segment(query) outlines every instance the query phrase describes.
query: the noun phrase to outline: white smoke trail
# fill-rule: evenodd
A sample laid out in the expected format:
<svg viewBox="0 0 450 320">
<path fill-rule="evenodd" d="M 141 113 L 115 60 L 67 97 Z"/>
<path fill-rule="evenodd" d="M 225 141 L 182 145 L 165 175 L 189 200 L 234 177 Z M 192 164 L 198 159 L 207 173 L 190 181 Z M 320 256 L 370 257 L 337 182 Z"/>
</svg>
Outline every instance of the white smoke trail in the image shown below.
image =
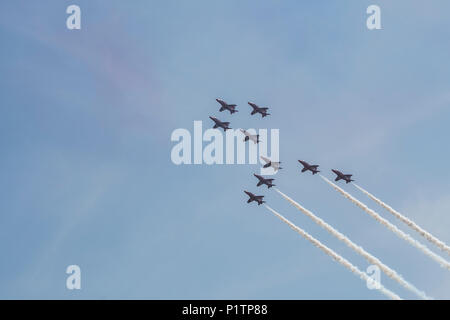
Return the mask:
<svg viewBox="0 0 450 320">
<path fill-rule="evenodd" d="M 414 222 L 397 211 L 361 187 L 353 183 L 354 186 L 366 195 L 375 202 L 388 211 L 398 219 L 403 222 L 422 236 L 435 245 L 440 249 L 450 255 L 450 247 L 440 240 L 419 226 Z"/>
<path fill-rule="evenodd" d="M 301 235 L 315 246 L 323 251 L 339 263 L 347 268 L 356 275 L 367 282 L 373 280 L 365 273 L 361 271 L 347 260 L 326 246 L 302 229 L 298 227 L 281 215 L 267 205 L 265 205 L 267 209 L 271 211 L 274 215 L 287 224 L 295 231 Z M 386 288 L 380 284 L 378 284 L 378 290 L 391 299 L 396 300 L 402 300 L 399 296 Z"/>
<path fill-rule="evenodd" d="M 380 223 L 396 234 L 398 236 L 405 240 L 417 248 L 437 262 L 443 267 L 450 270 L 450 263 L 442 257 L 436 254 L 429 249 L 427 247 L 411 237 L 410 235 L 405 233 L 387 220 L 380 216 L 378 213 L 371 209 L 335 184 L 326 178 L 324 176 L 320 175 L 323 180 L 325 181 L 336 190 L 375 219 Z"/>
<path fill-rule="evenodd" d="M 414 286 L 405 280 L 395 271 L 383 263 L 378 259 L 353 242 L 346 236 L 335 229 L 330 225 L 310 211 L 305 208 L 295 201 L 286 195 L 276 188 L 274 188 L 280 195 L 320 226 L 337 238 L 345 243 L 349 247 L 361 255 L 370 263 L 376 265 L 388 276 L 399 283 L 407 289 L 411 291 L 421 298 L 424 299 L 431 299 L 423 292 L 419 290 Z"/>
</svg>

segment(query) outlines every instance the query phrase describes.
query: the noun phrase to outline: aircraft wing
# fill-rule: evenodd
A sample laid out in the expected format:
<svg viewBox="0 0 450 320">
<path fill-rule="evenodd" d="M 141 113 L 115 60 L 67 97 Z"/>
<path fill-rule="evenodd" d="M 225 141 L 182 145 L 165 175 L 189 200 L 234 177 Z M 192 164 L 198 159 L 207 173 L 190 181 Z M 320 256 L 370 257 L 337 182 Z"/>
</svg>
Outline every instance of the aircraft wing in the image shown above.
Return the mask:
<svg viewBox="0 0 450 320">
<path fill-rule="evenodd" d="M 271 160 L 263 156 L 260 157 L 267 163 L 271 162 Z"/>
</svg>

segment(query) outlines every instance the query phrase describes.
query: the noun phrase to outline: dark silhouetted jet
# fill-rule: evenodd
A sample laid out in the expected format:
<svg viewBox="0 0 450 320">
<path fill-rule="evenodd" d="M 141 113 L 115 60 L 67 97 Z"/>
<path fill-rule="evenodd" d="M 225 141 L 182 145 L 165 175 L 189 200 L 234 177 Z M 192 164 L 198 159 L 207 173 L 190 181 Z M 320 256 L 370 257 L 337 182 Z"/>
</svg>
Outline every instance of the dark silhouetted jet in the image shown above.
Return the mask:
<svg viewBox="0 0 450 320">
<path fill-rule="evenodd" d="M 263 203 L 265 203 L 265 201 L 261 200 L 265 197 L 263 196 L 257 196 L 250 192 L 246 191 L 243 191 L 249 196 L 249 200 L 248 198 L 247 203 L 249 203 L 253 201 L 256 201 L 260 206 Z"/>
<path fill-rule="evenodd" d="M 274 179 L 267 179 L 259 175 L 255 174 L 253 175 L 258 178 L 259 182 L 257 184 L 258 187 L 262 185 L 263 184 L 267 185 L 268 188 L 275 186 L 272 182 Z"/>
<path fill-rule="evenodd" d="M 218 110 L 221 112 L 225 110 L 227 110 L 232 114 L 236 112 L 238 112 L 239 111 L 234 108 L 236 108 L 236 104 L 227 104 L 225 101 L 218 99 L 215 100 L 221 105 L 221 108 Z"/>
<path fill-rule="evenodd" d="M 229 122 L 222 122 L 216 118 L 210 116 L 209 118 L 215 122 L 215 126 L 214 124 L 213 128 L 217 128 L 220 127 L 225 131 L 232 128 L 229 127 Z"/>
<path fill-rule="evenodd" d="M 311 165 L 306 162 L 306 161 L 299 160 L 297 161 L 303 165 L 303 170 L 302 168 L 301 172 L 311 171 L 313 175 L 320 172 L 320 171 L 316 169 L 320 166 L 318 165 Z"/>
<path fill-rule="evenodd" d="M 246 131 L 247 130 L 240 129 L 240 130 L 245 136 L 244 141 L 246 141 L 250 140 L 254 142 L 256 144 L 260 142 L 259 138 L 259 134 L 255 135 L 253 135 Z"/>
<path fill-rule="evenodd" d="M 249 102 L 247 103 L 253 108 L 253 112 L 252 110 L 251 115 L 253 115 L 257 113 L 259 113 L 264 117 L 271 114 L 267 113 L 268 108 L 266 107 L 260 107 L 253 103 Z"/>
<path fill-rule="evenodd" d="M 276 162 L 272 161 L 269 159 L 263 156 L 260 157 L 267 163 L 263 166 L 263 168 L 267 168 L 271 167 L 276 171 L 280 170 L 278 169 L 283 169 L 280 166 L 281 162 Z"/>
<path fill-rule="evenodd" d="M 352 174 L 344 174 L 338 170 L 332 169 L 332 173 L 333 171 L 337 176 L 334 181 L 345 180 L 347 184 L 355 180 L 351 180 Z"/>
</svg>

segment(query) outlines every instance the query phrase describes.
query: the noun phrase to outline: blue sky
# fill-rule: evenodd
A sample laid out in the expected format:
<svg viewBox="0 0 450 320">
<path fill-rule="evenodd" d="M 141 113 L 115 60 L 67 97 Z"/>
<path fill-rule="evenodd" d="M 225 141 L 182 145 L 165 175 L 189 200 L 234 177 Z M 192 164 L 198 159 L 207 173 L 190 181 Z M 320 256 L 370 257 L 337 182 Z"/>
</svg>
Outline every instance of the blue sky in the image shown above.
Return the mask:
<svg viewBox="0 0 450 320">
<path fill-rule="evenodd" d="M 302 215 L 272 191 L 258 190 L 252 173 L 260 169 L 254 165 L 174 165 L 170 159 L 172 130 L 179 128 L 192 129 L 194 120 L 204 120 L 204 128 L 210 124 L 209 115 L 219 116 L 216 97 L 238 104 L 239 114 L 225 116 L 234 127 L 280 128 L 280 155 L 284 169 L 274 177 L 279 188 L 337 228 L 432 297 L 450 299 L 450 275 L 430 259 L 374 221 L 315 176 L 300 174 L 297 158 L 320 164 L 327 177 L 332 167 L 353 173 L 358 183 L 444 241 L 450 243 L 449 150 L 450 86 L 448 1 L 304 1 L 132 1 L 2 1 L 0 5 L 0 70 L 0 137 L 1 155 L 0 204 L 0 298 L 82 298 L 225 299 L 229 298 L 312 299 L 384 299 L 380 293 L 367 289 L 364 283 L 276 219 L 262 207 L 247 204 L 243 189 L 265 194 L 270 205 L 365 271 L 368 263 Z M 74 263 L 82 269 L 82 290 L 67 291 L 65 268 Z M 366 9 L 371 4 L 381 5 L 382 30 L 370 31 L 365 27 Z M 66 30 L 66 7 L 78 3 L 82 12 L 82 30 Z M 344 188 L 416 238 L 425 242 L 350 186 Z M 254 100 L 271 107 L 271 117 L 250 117 L 247 102 Z M 383 284 L 405 298 L 415 297 L 388 278 L 382 276 Z"/>
</svg>

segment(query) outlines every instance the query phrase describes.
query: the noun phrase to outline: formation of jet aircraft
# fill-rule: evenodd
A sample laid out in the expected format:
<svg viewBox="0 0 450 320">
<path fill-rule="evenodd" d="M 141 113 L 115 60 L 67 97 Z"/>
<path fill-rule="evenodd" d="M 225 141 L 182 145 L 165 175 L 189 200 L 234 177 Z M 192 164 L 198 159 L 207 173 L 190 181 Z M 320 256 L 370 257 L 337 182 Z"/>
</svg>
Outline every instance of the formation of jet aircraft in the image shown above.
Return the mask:
<svg viewBox="0 0 450 320">
<path fill-rule="evenodd" d="M 228 103 L 223 100 L 217 98 L 216 100 L 221 106 L 218 112 L 228 111 L 231 115 L 239 111 L 236 109 L 237 105 Z M 252 108 L 250 115 L 261 114 L 262 119 L 263 118 L 269 115 L 267 107 L 261 107 L 251 102 L 247 102 Z M 313 165 L 303 160 L 297 160 L 303 167 L 301 170 L 302 173 L 309 171 L 314 175 L 320 172 L 318 169 L 319 165 Z M 338 170 L 333 169 L 331 170 L 336 176 L 335 181 L 344 180 L 347 184 L 353 181 L 352 174 L 345 174 Z M 275 172 L 283 168 L 280 167 L 281 162 L 276 162 L 262 155 L 261 158 L 265 163 L 263 168 L 267 168 L 272 167 Z M 255 174 L 254 175 L 258 180 L 257 187 L 265 185 L 269 188 L 275 186 L 273 178 L 265 178 L 259 175 Z M 265 203 L 263 195 L 256 195 L 248 191 L 243 190 L 249 197 L 247 203 L 256 202 L 260 205 Z M 213 128 L 221 128 L 225 131 L 231 129 L 230 122 L 224 122 L 214 117 L 210 116 L 209 118 L 215 122 Z M 251 140 L 254 144 L 258 144 L 260 142 L 258 134 L 254 135 L 243 129 L 239 129 L 245 135 L 244 142 Z"/>
<path fill-rule="evenodd" d="M 352 178 L 352 174 L 345 174 L 338 170 L 332 169 L 331 171 L 336 174 L 335 181 L 344 180 L 347 184 L 354 181 Z M 311 171 L 313 175 L 321 171 L 318 170 L 319 165 L 311 165 L 305 161 L 301 160 L 298 160 L 303 166 L 302 172 Z M 253 175 L 259 180 L 257 184 L 258 187 L 264 184 L 269 188 L 276 186 L 272 183 L 274 179 L 268 179 L 256 174 Z M 282 169 L 279 166 L 280 162 L 273 162 L 269 159 L 265 157 L 261 156 L 261 158 L 267 163 L 262 167 L 267 168 L 272 166 L 275 170 Z M 249 203 L 253 201 L 257 201 L 259 205 L 266 202 L 261 199 L 265 196 L 256 196 L 250 192 L 244 191 L 250 197 L 247 203 Z"/>
<path fill-rule="evenodd" d="M 221 106 L 218 112 L 222 112 L 228 110 L 231 115 L 239 111 L 236 109 L 237 105 L 228 103 L 223 100 L 216 98 L 216 100 Z M 252 106 L 253 110 L 250 115 L 253 115 L 259 113 L 264 117 L 270 114 L 267 113 L 268 107 L 260 107 L 253 103 L 249 102 L 247 103 Z M 223 122 L 218 119 L 214 117 L 210 116 L 209 118 L 215 122 L 213 128 L 215 129 L 220 127 L 225 131 L 232 128 L 229 126 L 230 122 Z M 245 141 L 251 140 L 255 143 L 259 143 L 259 135 L 254 136 L 249 134 L 245 131 L 241 130 L 246 136 Z"/>
</svg>

